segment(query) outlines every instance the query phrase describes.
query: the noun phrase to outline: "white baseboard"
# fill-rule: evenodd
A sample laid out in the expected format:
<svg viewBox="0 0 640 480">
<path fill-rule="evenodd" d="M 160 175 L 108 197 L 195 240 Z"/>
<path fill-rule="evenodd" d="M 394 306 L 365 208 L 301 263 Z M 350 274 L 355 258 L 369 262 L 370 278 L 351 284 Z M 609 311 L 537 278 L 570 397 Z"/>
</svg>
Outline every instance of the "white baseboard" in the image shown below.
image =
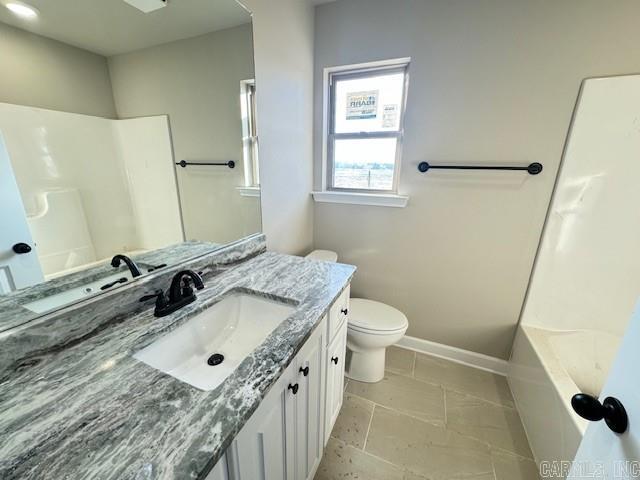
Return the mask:
<svg viewBox="0 0 640 480">
<path fill-rule="evenodd" d="M 396 345 L 400 347 L 448 360 L 494 373 L 503 376 L 507 375 L 508 362 L 504 360 L 478 353 L 438 343 L 409 336 L 404 336 Z"/>
</svg>

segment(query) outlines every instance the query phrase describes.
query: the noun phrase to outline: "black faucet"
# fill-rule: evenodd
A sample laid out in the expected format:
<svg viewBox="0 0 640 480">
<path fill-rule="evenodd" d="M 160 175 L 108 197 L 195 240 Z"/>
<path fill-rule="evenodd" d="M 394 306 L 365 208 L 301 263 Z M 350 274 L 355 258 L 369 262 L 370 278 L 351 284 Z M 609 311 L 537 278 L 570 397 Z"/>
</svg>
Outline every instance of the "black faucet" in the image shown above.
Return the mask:
<svg viewBox="0 0 640 480">
<path fill-rule="evenodd" d="M 154 313 L 155 317 L 162 317 L 172 313 L 186 305 L 191 303 L 196 300 L 196 296 L 190 284 L 190 280 L 198 291 L 204 288 L 204 284 L 200 275 L 191 270 L 182 270 L 173 277 L 169 290 L 169 299 L 162 290 L 151 296 L 144 297 L 141 300 L 156 296 L 156 303 Z"/>
<path fill-rule="evenodd" d="M 111 261 L 112 267 L 116 268 L 120 266 L 121 261 L 125 263 L 129 269 L 133 278 L 137 277 L 142 275 L 142 274 L 138 267 L 133 260 L 128 257 L 124 255 L 118 254 L 113 257 Z"/>
</svg>

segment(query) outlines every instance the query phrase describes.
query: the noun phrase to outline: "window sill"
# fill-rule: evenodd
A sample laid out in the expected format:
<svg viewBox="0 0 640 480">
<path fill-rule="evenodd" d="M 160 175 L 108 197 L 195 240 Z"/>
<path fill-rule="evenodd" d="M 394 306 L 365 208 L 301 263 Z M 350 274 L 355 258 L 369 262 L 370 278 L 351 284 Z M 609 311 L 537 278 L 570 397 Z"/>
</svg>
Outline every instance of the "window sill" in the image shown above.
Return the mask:
<svg viewBox="0 0 640 480">
<path fill-rule="evenodd" d="M 369 193 L 346 192 L 338 191 L 314 191 L 312 194 L 315 202 L 363 205 L 373 206 L 403 208 L 406 207 L 409 197 L 395 194 Z"/>
<path fill-rule="evenodd" d="M 239 186 L 241 187 L 236 187 L 236 188 L 239 192 L 241 196 L 248 197 L 260 197 L 260 187 L 256 186 Z"/>
</svg>

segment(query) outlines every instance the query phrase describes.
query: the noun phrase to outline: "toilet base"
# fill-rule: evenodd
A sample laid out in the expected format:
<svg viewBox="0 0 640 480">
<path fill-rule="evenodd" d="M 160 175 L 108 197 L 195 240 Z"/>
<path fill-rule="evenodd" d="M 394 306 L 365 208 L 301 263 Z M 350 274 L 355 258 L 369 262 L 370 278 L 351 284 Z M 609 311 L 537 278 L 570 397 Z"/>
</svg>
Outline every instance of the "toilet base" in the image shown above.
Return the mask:
<svg viewBox="0 0 640 480">
<path fill-rule="evenodd" d="M 345 374 L 347 378 L 362 382 L 371 383 L 375 383 L 380 381 L 384 378 L 385 366 L 386 347 L 372 349 L 368 349 L 363 351 L 355 351 L 347 347 L 347 366 Z"/>
</svg>

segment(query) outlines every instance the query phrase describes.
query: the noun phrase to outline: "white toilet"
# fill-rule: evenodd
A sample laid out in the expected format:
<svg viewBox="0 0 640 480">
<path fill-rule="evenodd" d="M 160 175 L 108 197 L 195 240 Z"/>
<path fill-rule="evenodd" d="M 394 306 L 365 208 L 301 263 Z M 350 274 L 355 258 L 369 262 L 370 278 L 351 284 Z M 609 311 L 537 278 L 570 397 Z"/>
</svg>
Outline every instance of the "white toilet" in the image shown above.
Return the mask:
<svg viewBox="0 0 640 480">
<path fill-rule="evenodd" d="M 386 348 L 398 342 L 404 335 L 408 327 L 408 321 L 405 315 L 397 309 L 383 303 L 366 299 L 350 298 L 347 334 L 347 347 L 346 374 L 348 378 L 363 382 L 378 382 L 384 377 Z"/>
<path fill-rule="evenodd" d="M 405 315 L 396 309 L 383 303 L 367 299 L 351 298 L 348 311 L 346 376 L 357 381 L 373 383 L 382 380 L 384 376 L 386 348 L 398 342 L 404 335 L 408 327 L 408 321 Z M 324 250 L 314 250 L 306 258 L 323 261 L 336 262 L 338 257 L 335 252 Z"/>
</svg>

